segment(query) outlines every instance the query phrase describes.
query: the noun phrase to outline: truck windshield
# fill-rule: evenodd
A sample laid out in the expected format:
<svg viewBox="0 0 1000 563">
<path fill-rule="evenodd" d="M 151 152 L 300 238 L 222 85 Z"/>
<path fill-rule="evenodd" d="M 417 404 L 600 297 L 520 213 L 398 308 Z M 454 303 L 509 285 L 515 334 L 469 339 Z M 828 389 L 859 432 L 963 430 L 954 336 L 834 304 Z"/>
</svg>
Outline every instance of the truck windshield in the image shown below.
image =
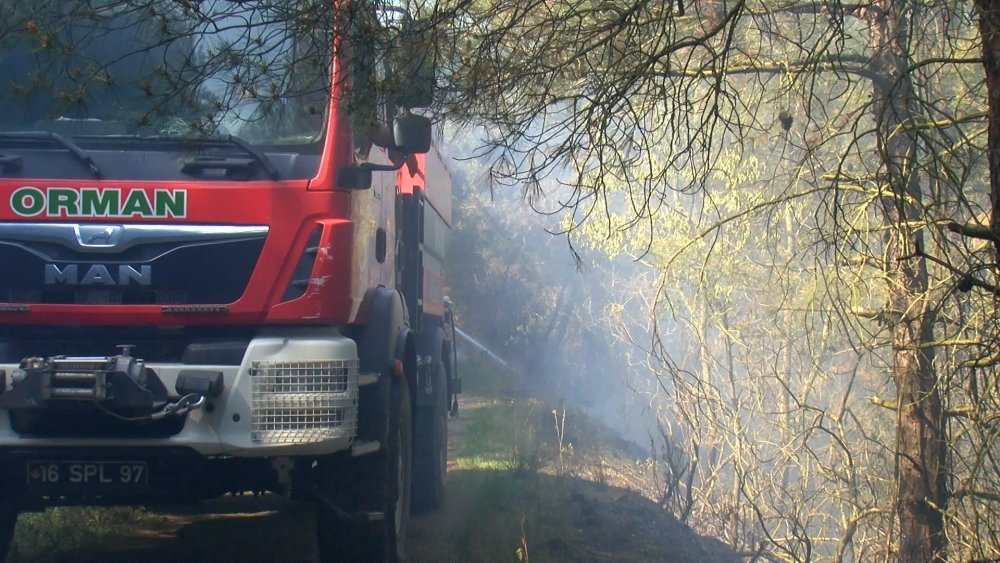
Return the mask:
<svg viewBox="0 0 1000 563">
<path fill-rule="evenodd" d="M 47 131 L 69 137 L 120 136 L 141 137 L 234 135 L 252 145 L 274 146 L 313 145 L 321 139 L 330 96 L 332 4 L 330 0 L 302 0 L 291 2 L 123 0 L 0 0 L 3 16 L 0 27 L 0 131 Z"/>
</svg>

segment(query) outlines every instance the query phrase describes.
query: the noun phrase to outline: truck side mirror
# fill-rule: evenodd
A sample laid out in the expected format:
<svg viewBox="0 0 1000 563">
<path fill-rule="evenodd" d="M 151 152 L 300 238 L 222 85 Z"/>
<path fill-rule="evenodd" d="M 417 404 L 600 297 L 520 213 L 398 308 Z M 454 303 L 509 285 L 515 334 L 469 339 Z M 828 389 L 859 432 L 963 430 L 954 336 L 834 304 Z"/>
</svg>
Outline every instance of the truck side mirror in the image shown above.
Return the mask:
<svg viewBox="0 0 1000 563">
<path fill-rule="evenodd" d="M 393 124 L 393 131 L 394 143 L 397 149 L 405 153 L 418 154 L 425 153 L 430 150 L 432 135 L 432 127 L 430 119 L 422 116 L 406 113 L 395 118 Z"/>
</svg>

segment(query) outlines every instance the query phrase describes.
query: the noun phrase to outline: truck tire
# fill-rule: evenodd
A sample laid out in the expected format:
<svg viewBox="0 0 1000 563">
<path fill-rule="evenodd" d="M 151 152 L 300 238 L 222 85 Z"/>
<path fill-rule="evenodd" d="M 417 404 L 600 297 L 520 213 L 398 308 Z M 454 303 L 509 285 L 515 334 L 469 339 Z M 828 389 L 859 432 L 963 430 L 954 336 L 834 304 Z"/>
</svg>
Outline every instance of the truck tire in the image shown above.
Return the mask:
<svg viewBox="0 0 1000 563">
<path fill-rule="evenodd" d="M 385 508 L 385 518 L 378 528 L 378 539 L 375 543 L 381 547 L 385 557 L 375 559 L 392 563 L 406 560 L 405 542 L 411 507 L 412 481 L 412 415 L 409 388 L 405 381 L 400 381 L 397 387 L 398 395 L 395 399 L 395 410 L 394 423 L 390 423 L 390 436 L 384 463 L 380 464 L 387 478 L 382 480 L 390 485 L 385 487 L 379 482 L 372 483 L 372 488 L 382 492 L 384 497 L 382 504 Z"/>
<path fill-rule="evenodd" d="M 443 361 L 437 361 L 433 378 L 434 396 L 433 405 L 418 406 L 416 421 L 417 426 L 415 443 L 418 444 L 414 456 L 414 471 L 413 506 L 415 512 L 422 513 L 431 512 L 442 507 L 445 499 L 445 483 L 447 471 L 448 435 L 447 372 Z"/>
<path fill-rule="evenodd" d="M 395 563 L 405 560 L 405 537 L 410 508 L 410 497 L 412 478 L 412 423 L 408 386 L 405 381 L 397 381 L 393 387 L 393 413 L 390 419 L 388 440 L 381 451 L 358 458 L 333 461 L 319 466 L 319 488 L 347 512 L 380 512 L 384 514 L 383 520 L 355 525 L 343 522 L 321 506 L 317 506 L 317 544 L 320 563 L 364 562 Z"/>
</svg>

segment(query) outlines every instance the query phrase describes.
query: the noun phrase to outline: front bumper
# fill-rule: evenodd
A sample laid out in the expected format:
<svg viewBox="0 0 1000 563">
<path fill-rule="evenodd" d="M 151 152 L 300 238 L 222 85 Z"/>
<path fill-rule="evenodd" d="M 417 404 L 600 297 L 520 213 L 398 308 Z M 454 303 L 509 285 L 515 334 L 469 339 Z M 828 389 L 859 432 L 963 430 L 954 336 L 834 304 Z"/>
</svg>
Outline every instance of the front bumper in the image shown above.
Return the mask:
<svg viewBox="0 0 1000 563">
<path fill-rule="evenodd" d="M 0 450 L 7 451 L 11 448 L 65 447 L 109 448 L 127 446 L 131 448 L 178 448 L 204 456 L 264 457 L 327 454 L 349 449 L 357 434 L 358 363 L 356 343 L 332 328 L 322 330 L 286 328 L 269 330 L 250 341 L 240 366 L 167 363 L 147 363 L 172 396 L 181 371 L 199 370 L 222 373 L 222 391 L 217 396 L 208 398 L 204 406 L 185 415 L 167 435 L 107 431 L 83 436 L 71 431 L 75 420 L 60 421 L 67 430 L 26 431 L 13 423 L 11 413 L 0 408 Z M 74 416 L 41 407 L 31 416 Z M 0 363 L 0 368 L 11 374 L 19 366 Z M 141 358 L 141 349 L 132 354 Z M 13 386 L 8 377 L 7 390 Z"/>
</svg>

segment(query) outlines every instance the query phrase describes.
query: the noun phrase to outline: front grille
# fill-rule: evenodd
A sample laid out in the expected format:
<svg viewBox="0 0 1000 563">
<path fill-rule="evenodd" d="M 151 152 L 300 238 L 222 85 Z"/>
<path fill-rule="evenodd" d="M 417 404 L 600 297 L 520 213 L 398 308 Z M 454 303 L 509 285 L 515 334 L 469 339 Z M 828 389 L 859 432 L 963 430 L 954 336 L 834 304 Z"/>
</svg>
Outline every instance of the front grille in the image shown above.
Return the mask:
<svg viewBox="0 0 1000 563">
<path fill-rule="evenodd" d="M 357 429 L 358 360 L 325 360 L 321 361 L 255 362 L 251 365 L 252 440 L 267 444 L 293 444 L 354 437 Z"/>
<path fill-rule="evenodd" d="M 267 227 L 246 227 L 111 225 L 107 229 L 118 229 L 126 240 L 119 246 L 82 246 L 75 231 L 92 225 L 52 224 L 0 224 L 0 302 L 96 305 L 156 305 L 233 303 L 243 294 L 266 238 Z"/>
</svg>

